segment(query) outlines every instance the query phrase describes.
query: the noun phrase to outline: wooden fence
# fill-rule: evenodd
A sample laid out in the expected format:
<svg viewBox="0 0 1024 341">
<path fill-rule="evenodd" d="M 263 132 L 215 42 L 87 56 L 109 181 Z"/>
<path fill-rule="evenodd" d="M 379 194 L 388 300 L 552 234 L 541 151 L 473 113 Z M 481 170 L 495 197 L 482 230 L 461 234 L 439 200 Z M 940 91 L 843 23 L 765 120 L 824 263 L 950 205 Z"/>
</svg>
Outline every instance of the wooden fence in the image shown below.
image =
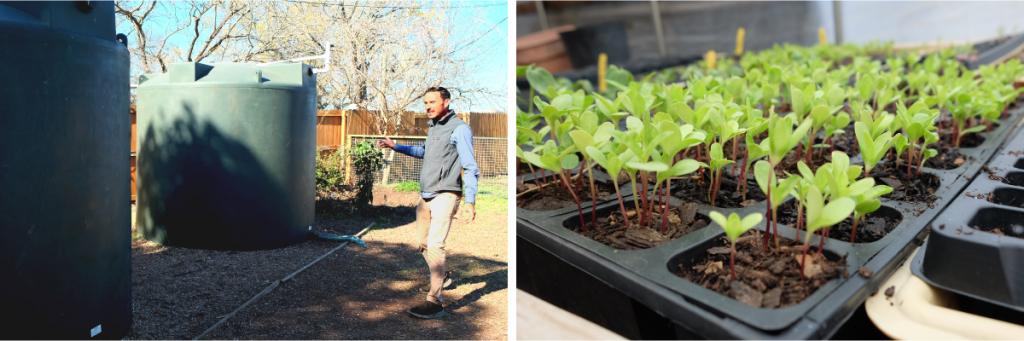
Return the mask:
<svg viewBox="0 0 1024 341">
<path fill-rule="evenodd" d="M 372 112 L 362 111 L 334 110 L 322 110 L 317 113 L 316 128 L 316 142 L 318 150 L 322 151 L 343 148 L 347 148 L 352 135 L 379 135 L 374 125 L 376 119 Z M 474 137 L 499 138 L 507 138 L 507 116 L 503 113 L 465 113 L 458 116 L 470 124 Z M 427 118 L 426 113 L 406 112 L 401 117 L 395 136 L 426 136 Z M 136 198 L 136 161 L 137 141 L 135 104 L 130 107 L 131 133 L 131 196 L 133 202 Z M 504 161 L 494 167 L 505 167 Z"/>
</svg>

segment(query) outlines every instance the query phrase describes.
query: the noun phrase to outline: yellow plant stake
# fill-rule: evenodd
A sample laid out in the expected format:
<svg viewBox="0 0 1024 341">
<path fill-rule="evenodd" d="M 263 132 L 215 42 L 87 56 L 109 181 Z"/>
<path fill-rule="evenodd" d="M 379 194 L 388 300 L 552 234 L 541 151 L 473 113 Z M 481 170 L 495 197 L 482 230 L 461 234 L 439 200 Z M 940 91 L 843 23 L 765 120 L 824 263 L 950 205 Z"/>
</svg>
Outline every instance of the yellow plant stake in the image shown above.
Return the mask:
<svg viewBox="0 0 1024 341">
<path fill-rule="evenodd" d="M 818 33 L 819 43 L 820 45 L 824 45 L 828 43 L 827 42 L 826 31 L 824 27 L 819 27 Z"/>
<path fill-rule="evenodd" d="M 712 70 L 716 68 L 716 64 L 717 58 L 716 52 L 713 50 L 708 50 L 708 51 L 705 55 L 705 62 L 709 70 Z"/>
<path fill-rule="evenodd" d="M 606 92 L 607 88 L 606 76 L 607 68 L 607 53 L 600 53 L 598 57 L 598 90 L 602 93 Z"/>
<path fill-rule="evenodd" d="M 742 55 L 744 48 L 745 28 L 741 27 L 737 29 L 736 38 L 735 55 L 739 56 Z"/>
</svg>

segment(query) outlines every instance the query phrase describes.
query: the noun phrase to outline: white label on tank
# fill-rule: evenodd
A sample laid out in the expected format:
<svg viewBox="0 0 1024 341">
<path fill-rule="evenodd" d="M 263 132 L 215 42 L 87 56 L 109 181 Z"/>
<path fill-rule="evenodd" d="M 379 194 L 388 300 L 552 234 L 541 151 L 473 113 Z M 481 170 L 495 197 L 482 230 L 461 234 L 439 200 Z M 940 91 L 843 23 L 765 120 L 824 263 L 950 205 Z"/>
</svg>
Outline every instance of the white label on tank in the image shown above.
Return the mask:
<svg viewBox="0 0 1024 341">
<path fill-rule="evenodd" d="M 311 231 L 312 230 L 312 226 L 310 226 L 312 225 L 308 226 L 308 230 Z"/>
<path fill-rule="evenodd" d="M 90 337 L 94 337 L 101 333 L 102 331 L 102 325 L 100 324 L 91 329 L 90 332 Z"/>
</svg>

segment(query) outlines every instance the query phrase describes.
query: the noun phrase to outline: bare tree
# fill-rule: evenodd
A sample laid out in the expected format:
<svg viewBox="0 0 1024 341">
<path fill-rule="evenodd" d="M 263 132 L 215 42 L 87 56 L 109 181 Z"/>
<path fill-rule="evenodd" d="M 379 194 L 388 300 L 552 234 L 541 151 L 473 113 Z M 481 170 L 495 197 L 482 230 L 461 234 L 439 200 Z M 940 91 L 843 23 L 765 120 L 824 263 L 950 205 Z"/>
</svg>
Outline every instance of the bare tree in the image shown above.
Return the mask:
<svg viewBox="0 0 1024 341">
<path fill-rule="evenodd" d="M 377 117 L 375 121 L 377 133 L 388 134 L 397 130 L 401 115 L 421 98 L 426 88 L 439 85 L 450 87 L 456 97 L 483 90 L 470 86 L 468 62 L 457 53 L 459 49 L 472 48 L 476 37 L 454 39 L 453 18 L 448 14 L 448 2 L 431 2 L 428 7 L 418 7 L 404 3 L 365 2 L 323 3 L 308 1 L 274 2 L 260 8 L 259 21 L 254 21 L 254 47 L 248 59 L 265 61 L 284 59 L 302 55 L 324 54 L 327 44 L 334 44 L 328 72 L 318 75 L 319 99 L 321 108 L 353 108 L 372 111 Z M 464 81 L 465 86 L 450 86 Z"/>
<path fill-rule="evenodd" d="M 402 114 L 420 99 L 426 87 L 442 85 L 450 88 L 455 99 L 467 99 L 470 94 L 487 92 L 486 88 L 473 83 L 471 56 L 487 53 L 476 44 L 481 35 L 456 34 L 446 1 L 422 3 L 365 1 L 345 2 L 322 2 L 311 0 L 276 1 L 194 0 L 182 2 L 132 1 L 118 0 L 115 4 L 119 23 L 131 26 L 130 50 L 139 73 L 165 72 L 168 64 L 173 62 L 206 60 L 268 62 L 321 54 L 333 43 L 331 59 L 326 67 L 329 71 L 318 75 L 319 108 L 359 109 L 374 112 L 377 133 L 386 134 L 397 130 Z M 503 93 L 489 93 L 495 98 L 505 98 Z"/>
<path fill-rule="evenodd" d="M 125 22 L 131 27 L 129 47 L 135 65 L 139 65 L 139 73 L 165 72 L 169 63 L 187 61 L 199 62 L 223 50 L 229 50 L 228 45 L 246 43 L 250 33 L 242 31 L 250 26 L 252 8 L 247 2 L 231 0 L 169 2 L 155 1 L 127 1 L 119 0 L 114 2 L 118 23 Z M 174 39 L 188 41 L 183 45 L 168 44 Z"/>
</svg>

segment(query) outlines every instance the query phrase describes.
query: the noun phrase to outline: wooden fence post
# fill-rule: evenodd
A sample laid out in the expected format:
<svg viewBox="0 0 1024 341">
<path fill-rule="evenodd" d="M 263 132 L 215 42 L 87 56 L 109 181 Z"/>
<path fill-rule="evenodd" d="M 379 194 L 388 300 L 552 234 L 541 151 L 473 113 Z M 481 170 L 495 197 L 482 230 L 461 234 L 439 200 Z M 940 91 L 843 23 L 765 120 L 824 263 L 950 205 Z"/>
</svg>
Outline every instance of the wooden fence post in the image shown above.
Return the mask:
<svg viewBox="0 0 1024 341">
<path fill-rule="evenodd" d="M 349 111 L 341 111 L 342 116 L 341 141 L 341 145 L 345 154 L 345 182 L 349 184 L 354 184 L 352 177 L 351 154 L 349 153 L 351 144 L 348 132 Z"/>
</svg>

